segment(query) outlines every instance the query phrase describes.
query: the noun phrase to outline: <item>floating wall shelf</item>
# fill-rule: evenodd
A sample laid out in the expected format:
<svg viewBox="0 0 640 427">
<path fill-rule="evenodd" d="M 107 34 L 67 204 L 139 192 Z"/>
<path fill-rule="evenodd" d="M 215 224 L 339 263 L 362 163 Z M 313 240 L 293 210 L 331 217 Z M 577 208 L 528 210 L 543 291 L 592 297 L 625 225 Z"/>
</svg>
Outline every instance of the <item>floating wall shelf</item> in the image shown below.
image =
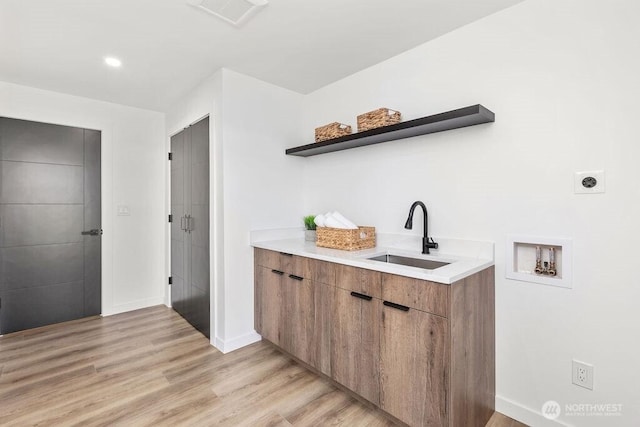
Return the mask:
<svg viewBox="0 0 640 427">
<path fill-rule="evenodd" d="M 348 135 L 324 141 L 286 149 L 286 154 L 305 157 L 364 146 L 438 132 L 476 125 L 495 121 L 495 114 L 480 104 L 475 105 L 425 117 Z"/>
</svg>

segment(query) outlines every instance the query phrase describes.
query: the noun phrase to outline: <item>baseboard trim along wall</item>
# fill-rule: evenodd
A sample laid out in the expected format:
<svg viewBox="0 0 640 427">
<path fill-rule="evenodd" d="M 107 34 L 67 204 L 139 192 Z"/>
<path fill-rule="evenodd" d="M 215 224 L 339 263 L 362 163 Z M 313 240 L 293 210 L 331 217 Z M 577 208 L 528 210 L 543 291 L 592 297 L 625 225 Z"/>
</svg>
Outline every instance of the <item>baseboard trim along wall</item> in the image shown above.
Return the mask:
<svg viewBox="0 0 640 427">
<path fill-rule="evenodd" d="M 528 425 L 544 427 L 574 427 L 570 424 L 568 424 L 559 420 L 553 420 L 545 418 L 541 413 L 541 409 L 536 411 L 506 398 L 501 396 L 497 395 L 496 400 L 495 410 L 518 421 Z"/>
<path fill-rule="evenodd" d="M 110 308 L 104 308 L 103 311 L 102 316 L 109 316 L 122 313 L 149 307 L 160 305 L 165 305 L 165 297 L 163 296 L 151 298 L 138 300 L 119 305 L 115 305 Z"/>
<path fill-rule="evenodd" d="M 216 336 L 213 345 L 220 351 L 225 354 L 246 346 L 252 344 L 261 340 L 262 338 L 259 334 L 254 331 L 252 332 L 226 341 Z"/>
</svg>

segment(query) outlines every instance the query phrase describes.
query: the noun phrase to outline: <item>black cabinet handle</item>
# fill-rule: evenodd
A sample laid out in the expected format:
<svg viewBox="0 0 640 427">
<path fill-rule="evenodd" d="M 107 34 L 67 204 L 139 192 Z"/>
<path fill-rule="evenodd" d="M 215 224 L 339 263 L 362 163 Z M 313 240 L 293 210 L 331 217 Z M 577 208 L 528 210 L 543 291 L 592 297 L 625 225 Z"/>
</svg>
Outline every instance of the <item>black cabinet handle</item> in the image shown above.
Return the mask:
<svg viewBox="0 0 640 427">
<path fill-rule="evenodd" d="M 272 269 L 271 271 L 276 274 L 281 275 L 285 274 L 284 273 L 284 272 L 278 270 Z"/>
<path fill-rule="evenodd" d="M 400 310 L 405 311 L 409 311 L 410 308 L 406 306 L 402 305 L 387 301 L 385 301 L 384 300 L 383 305 Z"/>
<path fill-rule="evenodd" d="M 351 292 L 351 296 L 362 299 L 367 301 L 371 301 L 372 299 L 372 297 L 368 295 L 363 294 L 356 292 Z"/>
<path fill-rule="evenodd" d="M 303 277 L 298 276 L 291 274 L 289 274 L 289 278 L 300 281 L 304 280 Z"/>
<path fill-rule="evenodd" d="M 280 254 L 285 256 L 292 257 L 293 255 L 288 253 L 282 252 L 280 252 Z"/>
</svg>

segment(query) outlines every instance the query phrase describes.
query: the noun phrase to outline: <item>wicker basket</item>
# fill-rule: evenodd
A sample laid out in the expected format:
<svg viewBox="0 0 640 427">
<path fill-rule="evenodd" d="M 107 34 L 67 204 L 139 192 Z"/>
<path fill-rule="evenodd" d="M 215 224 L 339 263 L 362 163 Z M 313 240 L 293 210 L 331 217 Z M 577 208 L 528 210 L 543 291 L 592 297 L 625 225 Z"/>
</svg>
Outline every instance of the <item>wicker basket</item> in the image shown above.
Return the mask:
<svg viewBox="0 0 640 427">
<path fill-rule="evenodd" d="M 391 110 L 387 108 L 381 108 L 376 110 L 362 114 L 357 117 L 357 122 L 358 132 L 360 132 L 385 126 L 398 123 L 401 121 L 401 114 L 399 111 Z"/>
<path fill-rule="evenodd" d="M 335 122 L 316 128 L 315 131 L 315 141 L 319 142 L 335 138 L 342 136 L 351 134 L 352 130 L 351 126 Z"/>
<path fill-rule="evenodd" d="M 360 226 L 358 229 L 342 229 L 326 227 L 318 227 L 316 245 L 320 247 L 330 248 L 351 251 L 372 248 L 376 246 L 376 238 L 375 227 Z"/>
</svg>

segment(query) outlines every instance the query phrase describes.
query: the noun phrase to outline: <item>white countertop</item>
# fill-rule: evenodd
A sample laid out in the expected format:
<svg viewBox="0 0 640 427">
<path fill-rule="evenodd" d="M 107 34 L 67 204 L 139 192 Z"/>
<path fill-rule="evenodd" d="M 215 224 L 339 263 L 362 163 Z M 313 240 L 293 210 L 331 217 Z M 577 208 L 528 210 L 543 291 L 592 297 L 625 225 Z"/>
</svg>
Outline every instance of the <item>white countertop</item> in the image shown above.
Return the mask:
<svg viewBox="0 0 640 427">
<path fill-rule="evenodd" d="M 475 241 L 433 237 L 439 245 L 439 250 L 432 249 L 430 255 L 423 255 L 421 251 L 422 241 L 421 237 L 412 235 L 377 233 L 377 247 L 358 251 L 346 251 L 317 247 L 314 242 L 305 242 L 303 229 L 294 229 L 263 230 L 251 232 L 250 243 L 253 247 L 288 253 L 300 256 L 398 275 L 445 284 L 450 284 L 494 265 L 494 244 L 490 242 Z M 389 253 L 398 255 L 444 262 L 448 262 L 448 265 L 432 270 L 387 263 L 366 259 L 368 258 Z"/>
</svg>

